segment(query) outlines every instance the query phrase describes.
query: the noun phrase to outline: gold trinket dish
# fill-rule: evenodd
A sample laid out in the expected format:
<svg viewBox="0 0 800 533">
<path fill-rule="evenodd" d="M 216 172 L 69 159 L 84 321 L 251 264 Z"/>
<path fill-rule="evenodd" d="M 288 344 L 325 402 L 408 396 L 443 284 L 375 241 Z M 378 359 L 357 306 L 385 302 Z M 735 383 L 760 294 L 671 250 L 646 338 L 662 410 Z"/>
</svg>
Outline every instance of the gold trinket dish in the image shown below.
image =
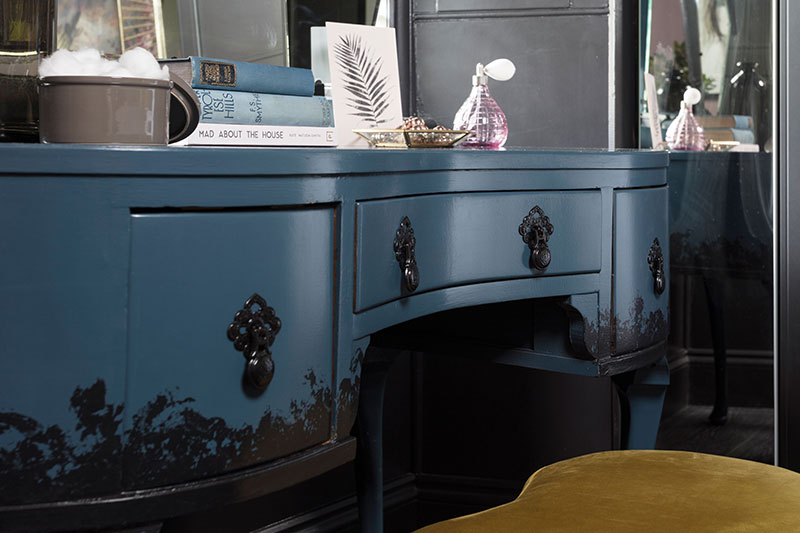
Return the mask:
<svg viewBox="0 0 800 533">
<path fill-rule="evenodd" d="M 443 148 L 455 146 L 466 138 L 470 132 L 466 130 L 434 129 L 355 129 L 354 132 L 366 140 L 373 146 L 380 148 Z"/>
</svg>

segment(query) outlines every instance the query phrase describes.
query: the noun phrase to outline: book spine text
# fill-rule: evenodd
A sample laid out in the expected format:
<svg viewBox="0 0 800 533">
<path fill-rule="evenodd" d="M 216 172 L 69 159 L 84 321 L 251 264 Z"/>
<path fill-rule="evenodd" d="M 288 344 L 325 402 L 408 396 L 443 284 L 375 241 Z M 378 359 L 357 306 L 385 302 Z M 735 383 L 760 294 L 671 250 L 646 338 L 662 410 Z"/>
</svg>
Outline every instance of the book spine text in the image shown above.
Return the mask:
<svg viewBox="0 0 800 533">
<path fill-rule="evenodd" d="M 200 121 L 213 123 L 300 126 L 309 126 L 328 127 L 333 126 L 333 114 L 331 102 L 326 98 L 319 96 L 309 96 L 305 97 L 222 90 L 194 89 L 200 102 Z"/>
<path fill-rule="evenodd" d="M 224 89 L 239 91 L 304 96 L 312 96 L 314 92 L 314 78 L 312 72 L 307 69 L 234 61 L 222 61 L 197 57 L 191 57 L 192 77 L 191 84 L 193 88 Z"/>
</svg>

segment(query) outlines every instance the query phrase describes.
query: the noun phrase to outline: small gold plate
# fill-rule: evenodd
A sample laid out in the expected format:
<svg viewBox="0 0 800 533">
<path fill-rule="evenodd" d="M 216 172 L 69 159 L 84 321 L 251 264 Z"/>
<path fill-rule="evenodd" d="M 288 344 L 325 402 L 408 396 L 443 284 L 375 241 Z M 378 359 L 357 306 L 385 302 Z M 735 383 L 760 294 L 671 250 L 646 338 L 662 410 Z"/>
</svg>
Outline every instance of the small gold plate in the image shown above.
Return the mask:
<svg viewBox="0 0 800 533">
<path fill-rule="evenodd" d="M 455 146 L 466 138 L 470 132 L 466 130 L 432 129 L 405 130 L 401 129 L 355 129 L 354 132 L 366 140 L 373 146 L 380 148 L 443 148 Z"/>
</svg>

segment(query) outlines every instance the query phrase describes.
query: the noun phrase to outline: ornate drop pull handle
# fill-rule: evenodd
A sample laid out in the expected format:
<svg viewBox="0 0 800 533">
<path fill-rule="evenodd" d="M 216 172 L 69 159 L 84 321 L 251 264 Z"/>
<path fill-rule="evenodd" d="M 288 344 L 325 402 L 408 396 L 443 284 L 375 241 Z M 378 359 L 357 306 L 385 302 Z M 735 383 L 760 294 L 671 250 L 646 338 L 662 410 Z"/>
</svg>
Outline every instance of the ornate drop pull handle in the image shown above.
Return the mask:
<svg viewBox="0 0 800 533">
<path fill-rule="evenodd" d="M 415 256 L 415 247 L 416 241 L 411 223 L 408 217 L 404 216 L 397 231 L 393 244 L 395 255 L 402 273 L 404 285 L 405 289 L 409 292 L 414 292 L 419 285 L 419 272 Z"/>
<path fill-rule="evenodd" d="M 654 283 L 653 287 L 655 294 L 659 295 L 664 292 L 666 285 L 666 278 L 664 268 L 664 262 L 662 250 L 658 238 L 655 238 L 650 248 L 647 259 L 649 267 L 654 279 Z"/>
<path fill-rule="evenodd" d="M 531 251 L 529 262 L 530 266 L 539 270 L 543 270 L 551 263 L 551 253 L 547 245 L 550 235 L 553 234 L 554 228 L 549 219 L 537 204 L 524 218 L 519 227 L 519 233 L 522 237 L 522 240 L 527 244 Z"/>
<path fill-rule="evenodd" d="M 274 365 L 271 355 L 270 347 L 281 328 L 281 321 L 276 315 L 274 309 L 268 306 L 264 298 L 255 293 L 244 303 L 244 308 L 236 312 L 232 323 L 228 325 L 227 334 L 228 338 L 233 342 L 235 349 L 242 352 L 246 360 L 245 374 L 249 383 L 259 389 L 265 389 L 273 378 L 274 372 Z M 253 306 L 258 306 L 254 311 Z"/>
</svg>

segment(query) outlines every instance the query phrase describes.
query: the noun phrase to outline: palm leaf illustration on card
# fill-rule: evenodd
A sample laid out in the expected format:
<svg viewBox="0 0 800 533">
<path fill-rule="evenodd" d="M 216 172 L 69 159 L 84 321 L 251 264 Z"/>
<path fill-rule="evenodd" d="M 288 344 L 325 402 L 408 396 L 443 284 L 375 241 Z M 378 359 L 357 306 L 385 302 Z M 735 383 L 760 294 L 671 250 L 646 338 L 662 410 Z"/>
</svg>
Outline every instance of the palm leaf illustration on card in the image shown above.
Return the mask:
<svg viewBox="0 0 800 533">
<path fill-rule="evenodd" d="M 388 87 L 389 74 L 383 72 L 383 60 L 373 52 L 371 48 L 364 43 L 360 36 L 350 34 L 340 35 L 334 47 L 334 57 L 343 79 L 342 87 L 347 91 L 347 100 L 348 114 L 362 119 L 369 122 L 371 126 L 376 127 L 387 124 L 398 119 L 387 112 L 392 101 L 391 93 Z"/>
</svg>

